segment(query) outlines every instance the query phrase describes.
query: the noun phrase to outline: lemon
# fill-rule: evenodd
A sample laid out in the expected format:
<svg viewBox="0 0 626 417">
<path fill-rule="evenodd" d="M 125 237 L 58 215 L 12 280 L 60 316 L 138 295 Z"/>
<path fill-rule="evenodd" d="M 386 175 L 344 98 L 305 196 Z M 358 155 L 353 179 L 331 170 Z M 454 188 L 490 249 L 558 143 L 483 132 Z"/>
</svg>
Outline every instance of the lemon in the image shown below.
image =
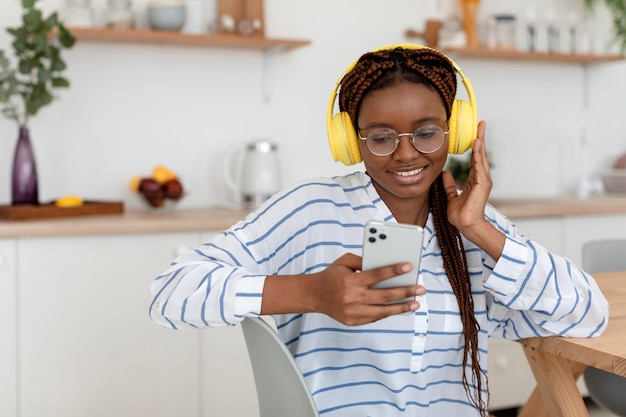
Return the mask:
<svg viewBox="0 0 626 417">
<path fill-rule="evenodd" d="M 153 170 L 152 174 L 152 178 L 159 183 L 163 184 L 170 180 L 177 178 L 177 174 L 162 165 L 157 165 Z"/>
<path fill-rule="evenodd" d="M 83 200 L 79 197 L 74 195 L 67 195 L 69 196 L 64 196 L 60 198 L 55 201 L 55 206 L 58 207 L 78 207 L 83 205 L 84 204 Z"/>
<path fill-rule="evenodd" d="M 132 178 L 129 184 L 129 186 L 130 190 L 135 192 L 138 191 L 140 182 L 141 182 L 142 178 L 141 176 L 136 176 Z"/>
</svg>

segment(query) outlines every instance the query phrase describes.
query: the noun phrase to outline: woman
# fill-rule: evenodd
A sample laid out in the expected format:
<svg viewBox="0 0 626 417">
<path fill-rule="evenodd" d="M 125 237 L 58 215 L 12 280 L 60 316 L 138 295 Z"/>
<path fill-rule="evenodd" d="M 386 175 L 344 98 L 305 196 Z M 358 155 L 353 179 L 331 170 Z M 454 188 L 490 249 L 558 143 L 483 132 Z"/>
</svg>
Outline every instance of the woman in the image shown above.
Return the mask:
<svg viewBox="0 0 626 417">
<path fill-rule="evenodd" d="M 358 135 L 358 147 L 366 172 L 301 182 L 279 193 L 254 212 L 207 244 L 176 259 L 168 270 L 153 281 L 150 315 L 159 324 L 176 329 L 234 325 L 247 316 L 274 315 L 281 337 L 295 357 L 322 416 L 486 416 L 488 399 L 487 378 L 487 341 L 490 336 L 513 339 L 549 335 L 591 337 L 600 334 L 607 325 L 608 305 L 593 279 L 569 261 L 524 238 L 507 218 L 487 203 L 492 184 L 484 141 L 485 121 L 480 122 L 472 149 L 471 174 L 464 192 L 458 194 L 451 174 L 443 171 L 448 152 L 449 128 L 457 86 L 455 66 L 445 55 L 426 47 L 388 47 L 364 54 L 340 81 L 339 106 Z M 360 272 L 364 224 L 371 219 L 421 225 L 425 230 L 419 285 L 385 289 L 371 288 L 375 283 L 406 272 L 412 266 L 404 263 Z M 411 296 L 410 302 L 390 303 Z"/>
</svg>

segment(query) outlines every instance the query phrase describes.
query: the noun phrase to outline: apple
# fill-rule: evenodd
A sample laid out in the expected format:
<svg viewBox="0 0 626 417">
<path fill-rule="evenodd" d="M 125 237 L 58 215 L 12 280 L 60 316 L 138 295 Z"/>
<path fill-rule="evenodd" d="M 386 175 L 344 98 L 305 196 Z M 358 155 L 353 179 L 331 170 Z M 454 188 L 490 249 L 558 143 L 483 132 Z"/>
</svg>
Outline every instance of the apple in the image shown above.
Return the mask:
<svg viewBox="0 0 626 417">
<path fill-rule="evenodd" d="M 144 195 L 145 198 L 151 206 L 156 208 L 161 207 L 165 203 L 165 199 L 163 195 L 149 196 L 149 197 Z"/>
<path fill-rule="evenodd" d="M 173 200 L 177 200 L 181 198 L 183 194 L 183 187 L 181 183 L 178 179 L 170 179 L 164 183 L 162 187 L 164 192 L 165 197 Z"/>
<path fill-rule="evenodd" d="M 162 195 L 163 191 L 160 183 L 155 180 L 151 178 L 142 178 L 139 183 L 138 190 L 140 192 L 146 197 Z"/>
</svg>

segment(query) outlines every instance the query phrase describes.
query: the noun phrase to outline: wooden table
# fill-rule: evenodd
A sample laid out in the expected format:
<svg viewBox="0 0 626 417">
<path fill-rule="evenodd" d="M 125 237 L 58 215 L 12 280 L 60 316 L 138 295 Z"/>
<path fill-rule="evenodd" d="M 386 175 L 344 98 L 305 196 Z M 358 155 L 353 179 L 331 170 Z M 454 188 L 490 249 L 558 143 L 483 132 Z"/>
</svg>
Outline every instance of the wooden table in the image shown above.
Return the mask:
<svg viewBox="0 0 626 417">
<path fill-rule="evenodd" d="M 581 338 L 549 337 L 524 339 L 520 341 L 537 382 L 537 386 L 518 417 L 590 417 L 577 386 L 576 381 L 588 365 L 626 377 L 626 271 L 597 273 L 593 275 L 610 304 L 610 315 L 608 327 L 601 336 L 594 338 Z"/>
</svg>

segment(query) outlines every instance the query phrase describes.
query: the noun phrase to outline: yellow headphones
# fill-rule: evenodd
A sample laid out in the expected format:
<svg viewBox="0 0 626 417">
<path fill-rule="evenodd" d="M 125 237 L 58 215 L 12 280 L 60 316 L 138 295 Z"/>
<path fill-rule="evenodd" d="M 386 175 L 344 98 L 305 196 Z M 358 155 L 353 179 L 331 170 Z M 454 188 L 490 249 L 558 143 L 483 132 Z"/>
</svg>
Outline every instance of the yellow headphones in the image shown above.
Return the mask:
<svg viewBox="0 0 626 417">
<path fill-rule="evenodd" d="M 327 126 L 329 143 L 334 160 L 339 161 L 346 165 L 353 165 L 362 161 L 357 133 L 347 112 L 341 112 L 333 115 L 334 106 L 343 77 L 355 67 L 358 62 L 357 58 L 343 73 L 338 79 L 330 97 L 327 116 Z M 474 93 L 469 81 L 455 62 L 448 58 L 461 78 L 469 97 L 469 101 L 456 99 L 453 104 L 450 117 L 448 121 L 449 129 L 449 141 L 448 154 L 461 154 L 470 149 L 477 134 L 477 110 Z M 398 47 L 409 49 L 432 49 L 425 46 L 412 44 L 392 44 L 371 51 L 392 50 Z"/>
</svg>

